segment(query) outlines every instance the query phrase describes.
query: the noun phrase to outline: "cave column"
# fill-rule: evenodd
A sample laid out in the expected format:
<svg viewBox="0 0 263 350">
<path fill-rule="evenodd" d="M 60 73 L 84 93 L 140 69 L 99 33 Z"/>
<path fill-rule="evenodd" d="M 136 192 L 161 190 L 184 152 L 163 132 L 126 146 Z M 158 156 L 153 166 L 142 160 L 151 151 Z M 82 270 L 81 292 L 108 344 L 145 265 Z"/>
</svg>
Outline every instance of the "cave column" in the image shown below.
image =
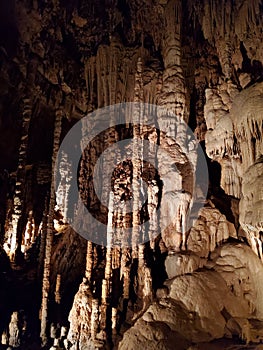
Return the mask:
<svg viewBox="0 0 263 350">
<path fill-rule="evenodd" d="M 114 194 L 111 190 L 109 197 L 109 210 L 108 214 L 107 235 L 106 257 L 105 268 L 105 273 L 104 278 L 102 281 L 102 286 L 101 309 L 101 315 L 100 326 L 105 333 L 106 329 L 107 319 L 107 314 L 109 303 L 109 298 L 111 293 L 112 273 L 112 259 L 113 245 L 112 247 L 114 231 L 113 224 L 114 202 Z"/>
<path fill-rule="evenodd" d="M 186 131 L 189 113 L 189 107 L 186 100 L 186 89 L 181 60 L 181 36 L 182 14 L 182 0 L 169 0 L 165 8 L 165 15 L 166 23 L 164 37 L 162 44 L 162 52 L 164 64 L 163 84 L 159 100 L 159 105 L 164 108 L 158 109 L 158 122 L 160 129 L 166 132 L 160 134 L 160 144 L 170 155 L 174 160 L 174 164 L 177 170 L 179 179 L 183 177 L 188 172 L 183 169 L 184 173 L 182 175 L 176 166 L 176 154 L 170 151 L 169 143 L 175 143 L 179 146 L 178 151 L 181 155 L 185 154 L 187 159 L 189 153 L 186 134 Z M 181 185 L 175 181 L 173 185 L 168 179 L 174 178 L 175 174 L 173 164 L 167 164 L 166 159 L 158 154 L 159 173 L 163 181 L 162 197 L 165 205 L 169 206 L 168 215 L 161 215 L 161 221 L 162 237 L 168 245 L 170 249 L 178 250 L 180 247 L 185 248 L 185 234 L 184 229 L 185 218 L 184 216 L 189 207 L 189 203 L 191 199 L 189 194 L 189 201 L 185 201 L 183 196 L 180 194 L 183 188 L 183 183 L 181 179 Z M 180 200 L 172 200 L 177 197 L 182 197 L 184 208 L 179 204 Z M 166 223 L 174 223 L 167 227 Z M 171 138 L 168 143 L 167 137 Z M 176 222 L 173 218 L 176 217 Z"/>
<path fill-rule="evenodd" d="M 132 230 L 132 254 L 133 258 L 138 258 L 138 246 L 140 230 L 140 216 L 141 202 L 140 198 L 141 184 L 141 162 L 143 153 L 141 147 L 141 129 L 139 124 L 142 118 L 142 107 L 141 103 L 143 102 L 143 91 L 142 68 L 142 61 L 139 57 L 137 64 L 137 69 L 135 77 L 135 96 L 134 100 L 136 103 L 134 114 L 135 118 L 135 122 L 133 126 L 133 141 L 132 160 L 133 168 L 132 187 L 133 203 Z"/>
<path fill-rule="evenodd" d="M 47 223 L 47 228 L 46 243 L 44 265 L 42 292 L 41 318 L 41 327 L 40 338 L 41 336 L 43 347 L 47 342 L 47 333 L 48 311 L 48 303 L 50 288 L 50 278 L 51 260 L 52 250 L 53 236 L 54 226 L 53 222 L 54 214 L 54 210 L 56 202 L 55 189 L 56 165 L 56 158 L 58 153 L 60 142 L 62 118 L 63 113 L 61 108 L 57 108 L 56 112 L 54 132 L 53 146 L 52 165 L 52 174 L 50 196 L 48 216 Z"/>
</svg>

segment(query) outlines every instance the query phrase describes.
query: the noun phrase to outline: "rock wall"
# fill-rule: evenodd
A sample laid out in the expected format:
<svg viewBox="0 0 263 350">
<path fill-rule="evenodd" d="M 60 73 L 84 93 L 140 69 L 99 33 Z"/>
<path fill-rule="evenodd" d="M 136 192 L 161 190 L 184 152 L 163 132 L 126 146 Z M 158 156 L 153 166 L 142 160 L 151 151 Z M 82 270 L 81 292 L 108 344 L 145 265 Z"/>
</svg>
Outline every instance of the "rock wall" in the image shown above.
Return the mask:
<svg viewBox="0 0 263 350">
<path fill-rule="evenodd" d="M 0 92 L 0 242 L 5 258 L 9 257 L 12 268 L 3 279 L 1 295 L 7 299 L 6 291 L 17 285 L 22 290 L 19 302 L 8 302 L 1 319 L 2 345 L 6 347 L 28 349 L 30 343 L 36 349 L 149 349 L 175 349 L 193 349 L 219 339 L 238 343 L 263 341 L 262 267 L 263 195 L 261 188 L 263 172 L 263 82 L 262 5 L 260 1 L 175 0 L 45 1 L 40 0 L 28 1 L 23 0 L 0 5 L 2 19 L 0 41 Z M 154 116 L 152 124 L 136 125 L 127 117 L 121 127 L 114 126 L 114 117 L 110 112 L 107 118 L 110 128 L 84 147 L 86 139 L 104 120 L 95 117 L 90 125 L 84 117 L 97 109 L 124 102 L 137 102 L 137 107 L 129 112 L 141 122 L 148 116 Z M 74 147 L 82 150 L 81 158 L 76 165 L 68 153 L 63 153 L 60 168 L 56 172 L 56 159 L 63 137 L 81 120 L 82 143 Z M 106 223 L 107 244 L 98 244 L 98 232 L 86 218 L 79 203 L 71 203 L 74 166 L 78 167 L 78 189 L 82 200 L 94 216 Z M 99 158 L 106 148 L 127 138 L 133 139 L 133 148 L 125 147 L 130 159 L 122 160 L 123 149 L 117 146 L 107 161 Z M 100 202 L 91 184 L 97 160 L 102 185 L 99 191 L 106 206 Z M 205 170 L 198 153 L 195 138 L 205 154 L 209 175 L 208 194 L 205 187 Z M 69 217 L 84 225 L 87 241 L 71 229 Z M 107 177 L 111 161 L 118 159 L 110 183 Z M 34 295 L 34 307 L 39 310 L 39 316 L 29 307 L 28 295 Z M 131 227 L 131 238 L 119 236 L 127 227 Z M 140 145 L 147 141 L 152 142 L 152 150 Z M 148 229 L 139 226 L 151 219 Z M 131 209 L 123 204 L 133 198 Z M 56 196 L 54 179 L 58 179 L 58 190 Z M 150 104 L 148 109 L 141 109 L 142 103 Z M 147 237 L 142 244 L 139 237 Z M 192 223 L 188 225 L 189 211 Z M 193 132 L 190 136 L 187 123 Z M 116 205 L 121 199 L 122 207 Z"/>
</svg>

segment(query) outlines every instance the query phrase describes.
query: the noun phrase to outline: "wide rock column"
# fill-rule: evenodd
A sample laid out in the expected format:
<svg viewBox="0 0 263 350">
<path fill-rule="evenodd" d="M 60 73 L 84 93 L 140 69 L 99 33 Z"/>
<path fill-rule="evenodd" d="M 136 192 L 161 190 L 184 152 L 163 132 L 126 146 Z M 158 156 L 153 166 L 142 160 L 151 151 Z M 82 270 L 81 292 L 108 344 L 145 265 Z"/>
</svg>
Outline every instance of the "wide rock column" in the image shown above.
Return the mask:
<svg viewBox="0 0 263 350">
<path fill-rule="evenodd" d="M 160 130 L 160 148 L 165 150 L 173 160 L 168 161 L 167 155 L 163 155 L 162 151 L 158 153 L 159 172 L 163 182 L 162 197 L 162 204 L 160 225 L 162 230 L 162 237 L 168 249 L 176 251 L 186 248 L 186 229 L 187 213 L 190 208 L 192 199 L 191 186 L 193 180 L 191 177 L 195 168 L 196 158 L 195 152 L 189 152 L 186 133 L 188 117 L 188 108 L 186 98 L 186 90 L 181 61 L 181 34 L 182 4 L 181 0 L 171 0 L 166 4 L 165 11 L 165 18 L 166 22 L 162 50 L 164 65 L 162 88 L 159 98 L 158 104 L 159 106 L 157 119 Z M 192 171 L 188 171 L 190 162 L 192 166 Z"/>
</svg>

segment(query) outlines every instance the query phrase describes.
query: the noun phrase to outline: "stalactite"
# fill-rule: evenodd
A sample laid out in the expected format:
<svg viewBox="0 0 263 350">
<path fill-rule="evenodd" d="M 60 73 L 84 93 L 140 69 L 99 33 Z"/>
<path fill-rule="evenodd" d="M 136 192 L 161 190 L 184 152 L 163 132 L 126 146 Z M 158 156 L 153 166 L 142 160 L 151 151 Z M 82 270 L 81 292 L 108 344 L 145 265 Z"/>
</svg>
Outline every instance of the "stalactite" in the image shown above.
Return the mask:
<svg viewBox="0 0 263 350">
<path fill-rule="evenodd" d="M 112 256 L 112 271 L 116 270 L 115 271 L 120 269 L 121 267 L 121 246 L 115 246 L 113 247 Z M 122 220 L 126 220 L 124 219 L 123 210 L 121 209 L 117 212 L 116 227 L 116 233 L 120 231 L 123 226 Z M 114 286 L 112 286 L 113 292 L 111 293 L 114 293 Z M 112 311 L 113 313 L 113 308 Z"/>
<path fill-rule="evenodd" d="M 114 204 L 114 196 L 113 192 L 110 192 L 109 207 L 108 217 L 107 230 L 107 245 L 106 249 L 105 276 L 105 280 L 109 281 L 112 275 L 112 248 L 113 250 L 112 244 L 114 232 L 113 222 Z"/>
<path fill-rule="evenodd" d="M 163 57 L 165 70 L 163 74 L 163 81 L 162 90 L 159 99 L 158 104 L 170 112 L 187 121 L 188 120 L 188 116 L 185 103 L 185 86 L 182 68 L 181 65 L 181 22 L 182 14 L 181 1 L 176 1 L 170 0 L 165 7 L 166 26 L 164 39 L 162 45 Z M 165 124 L 165 116 L 159 116 L 160 122 L 162 118 Z M 170 117 L 168 123 L 171 124 L 175 121 Z M 176 135 L 170 135 L 174 137 Z M 161 128 L 162 124 L 160 124 Z"/>
<path fill-rule="evenodd" d="M 113 306 L 112 311 L 112 330 L 113 334 L 116 334 L 117 330 L 116 331 L 117 325 L 117 315 L 118 311 L 116 307 L 115 309 Z"/>
<path fill-rule="evenodd" d="M 138 248 L 139 248 L 138 251 L 138 268 L 142 268 L 145 264 L 145 258 L 144 254 L 145 248 L 144 244 L 140 244 Z"/>
<path fill-rule="evenodd" d="M 17 102 L 15 94 L 25 79 L 27 71 L 27 60 L 35 56 L 38 63 L 36 82 L 29 78 L 29 85 L 43 89 L 39 102 L 31 99 L 33 114 L 30 141 L 33 147 L 38 143 L 39 129 L 60 89 L 63 94 L 63 110 L 73 119 L 63 127 L 63 133 L 83 115 L 99 108 L 121 102 L 138 102 L 137 109 L 131 110 L 125 121 L 127 128 L 117 127 L 101 135 L 84 150 L 86 139 L 103 120 L 95 116 L 83 125 L 82 154 L 78 179 L 81 199 L 108 222 L 106 244 L 100 236 L 103 247 L 93 244 L 100 234 L 86 216 L 78 215 L 90 240 L 87 242 L 85 276 L 75 297 L 69 317 L 70 326 L 68 338 L 54 319 L 59 306 L 55 304 L 55 312 L 49 312 L 49 297 L 62 307 L 69 306 L 71 294 L 80 278 L 80 269 L 70 268 L 69 281 L 65 280 L 65 262 L 72 262 L 72 248 L 83 254 L 83 244 L 78 245 L 71 230 L 60 230 L 53 241 L 54 208 L 56 203 L 65 219 L 69 208 L 68 197 L 71 179 L 71 165 L 67 154 L 62 154 L 57 201 L 54 192 L 54 161 L 58 148 L 61 129 L 61 110 L 56 111 L 52 166 L 52 184 L 43 215 L 38 271 L 38 281 L 43 277 L 41 315 L 41 336 L 44 347 L 73 349 L 116 348 L 121 336 L 125 339 L 120 348 L 166 348 L 175 337 L 191 348 L 196 346 L 195 340 L 202 344 L 203 338 L 230 336 L 233 327 L 242 338 L 251 340 L 249 324 L 232 315 L 239 315 L 231 270 L 232 264 L 241 276 L 237 281 L 239 293 L 244 286 L 244 297 L 249 299 L 249 315 L 256 316 L 250 299 L 249 282 L 243 279 L 247 266 L 232 253 L 247 247 L 236 234 L 235 227 L 214 206 L 221 206 L 233 220 L 253 249 L 262 260 L 262 198 L 260 188 L 262 180 L 262 108 L 255 96 L 241 95 L 232 111 L 232 102 L 239 89 L 249 91 L 253 84 L 260 86 L 262 67 L 262 20 L 260 4 L 257 0 L 233 1 L 207 0 L 203 3 L 199 1 L 165 0 L 150 1 L 132 0 L 110 0 L 105 2 L 105 9 L 97 3 L 87 5 L 84 1 L 53 1 L 22 0 L 15 3 L 15 13 L 19 42 L 15 56 L 4 46 L 0 48 L 0 55 L 8 64 L 1 88 L 0 114 L 5 115 L 8 103 L 15 111 Z M 34 237 L 32 230 L 34 216 L 39 220 L 39 209 L 43 204 L 43 197 L 38 195 L 50 180 L 48 167 L 38 168 L 29 197 L 24 196 L 25 163 L 27 154 L 28 128 L 31 119 L 30 102 L 26 98 L 14 203 L 10 229 L 11 257 L 20 251 L 22 227 L 20 217 L 25 219 L 33 206 L 34 215 L 30 214 L 24 242 L 25 250 L 29 247 Z M 221 189 L 211 178 L 211 198 L 199 212 L 195 225 L 187 232 L 187 215 L 193 200 L 191 173 L 196 171 L 197 159 L 193 140 L 189 146 L 186 132 L 191 96 L 191 126 L 197 121 L 196 133 L 200 140 L 206 140 L 206 154 L 221 164 Z M 120 137 L 133 134 L 133 149 L 129 149 L 129 160 L 122 163 L 123 148 L 111 153 L 109 159 L 103 159 L 104 147 L 119 143 Z M 38 150 L 30 149 L 28 160 L 32 161 L 34 170 L 36 159 L 47 158 L 50 139 L 50 117 L 47 116 L 47 134 Z M 155 110 L 142 110 L 142 102 L 155 103 L 164 108 L 157 108 L 156 130 L 152 133 L 138 125 Z M 227 295 L 225 287 L 232 292 L 227 306 L 234 306 L 226 320 L 220 311 L 225 304 L 216 285 L 223 286 L 222 292 Z M 145 159 L 147 138 L 159 149 L 147 155 L 150 164 L 158 164 L 158 168 L 148 176 Z M 19 316 L 13 314 L 10 328 L 11 346 L 18 346 Z M 93 166 L 101 154 L 98 164 L 101 177 L 94 176 L 94 182 L 99 181 L 100 204 L 91 185 Z M 165 265 L 169 280 L 153 302 L 154 288 L 165 281 L 163 261 L 167 255 Z M 218 305 L 214 306 L 216 298 L 211 298 L 211 314 L 217 319 L 210 332 L 209 295 L 218 295 Z M 109 189 L 108 173 L 113 159 L 118 163 Z M 115 126 L 117 120 L 113 108 L 107 117 L 110 126 Z M 72 289 L 63 300 L 62 291 L 72 277 Z M 253 272 L 260 283 L 258 264 L 251 257 Z M 25 261 L 30 270 L 26 270 L 26 287 L 31 283 L 31 265 Z M 65 253 L 61 266 L 57 262 L 52 272 L 50 263 Z M 37 242 L 27 255 L 33 263 Z M 188 15 L 188 7 L 194 7 L 194 25 Z M 233 78 L 233 52 L 239 53 Z M 224 264 L 216 262 L 214 255 L 221 255 Z M 24 274 L 15 272 L 14 276 L 19 278 L 19 286 Z M 142 224 L 148 219 L 147 233 Z M 122 200 L 125 192 L 131 201 Z M 216 268 L 224 269 L 221 278 Z M 3 335 L 3 341 L 8 347 L 8 338 Z M 100 203 L 109 203 L 108 211 Z M 49 322 L 54 322 L 48 336 Z M 139 244 L 149 236 L 150 242 Z M 0 119 L 0 130 L 6 121 Z M 53 297 L 50 289 L 56 283 Z M 49 59 L 48 55 L 53 49 L 54 55 Z M 131 126 L 134 118 L 139 124 Z M 170 157 L 161 155 L 163 149 Z M 142 175 L 148 178 L 143 185 Z M 130 162 L 130 170 L 123 169 Z M 192 300 L 196 288 L 197 299 Z M 230 255 L 226 254 L 229 248 L 233 250 Z M 203 267 L 203 271 L 192 272 Z M 186 22 L 188 27 L 180 28 Z"/>
<path fill-rule="evenodd" d="M 137 283 L 135 292 L 139 299 L 142 299 L 144 303 L 144 295 L 143 290 L 145 282 L 145 269 L 146 265 L 145 258 L 144 254 L 145 248 L 144 244 L 140 244 L 138 248 L 138 264 L 137 279 L 138 283 Z"/>
<path fill-rule="evenodd" d="M 93 243 L 90 241 L 88 241 L 87 244 L 86 265 L 85 276 L 90 283 L 91 281 L 93 266 Z"/>
<path fill-rule="evenodd" d="M 110 281 L 112 274 L 112 249 L 111 247 L 107 247 L 106 258 L 105 275 L 105 279 L 108 281 Z"/>
<path fill-rule="evenodd" d="M 46 240 L 47 228 L 47 224 L 48 212 L 49 200 L 48 195 L 45 200 L 45 207 L 44 209 L 42 221 L 40 235 L 40 246 L 38 260 L 38 277 L 42 276 L 43 272 L 44 261 L 45 255 Z"/>
<path fill-rule="evenodd" d="M 139 121 L 142 121 L 142 107 L 140 103 L 143 102 L 143 91 L 142 68 L 142 61 L 139 57 L 137 64 L 137 71 L 135 77 L 135 102 L 137 102 L 134 113 L 135 113 L 135 119 L 138 123 L 134 124 L 133 129 L 133 140 L 132 161 L 133 167 L 132 190 L 133 195 L 132 222 L 132 250 L 133 258 L 138 258 L 138 249 L 139 235 L 143 232 L 140 232 L 140 215 L 141 203 L 140 199 L 141 195 L 140 191 L 141 189 L 141 176 L 142 174 L 141 163 L 143 151 L 141 148 L 141 134 Z"/>
<path fill-rule="evenodd" d="M 55 302 L 58 304 L 60 304 L 61 300 L 61 274 L 57 274 L 56 282 L 55 293 Z"/>
<path fill-rule="evenodd" d="M 148 210 L 150 226 L 149 229 L 149 233 L 150 245 L 152 249 L 154 249 L 154 245 L 156 232 L 158 232 L 158 227 L 157 212 L 158 198 L 159 188 L 157 184 L 156 180 L 152 180 L 152 182 L 148 184 L 148 207 L 147 205 Z"/>
<path fill-rule="evenodd" d="M 43 281 L 42 294 L 41 317 L 41 330 L 40 335 L 42 340 L 42 344 L 45 345 L 47 342 L 47 333 L 48 311 L 48 303 L 50 288 L 50 275 L 52 247 L 53 237 L 53 229 L 54 231 L 53 223 L 55 203 L 56 202 L 55 195 L 55 182 L 54 180 L 56 175 L 55 173 L 56 159 L 59 147 L 61 131 L 62 115 L 62 111 L 60 107 L 56 111 L 56 115 L 54 131 L 53 147 L 52 164 L 52 177 L 50 195 L 49 210 L 48 214 L 47 227 L 47 231 L 45 253 L 44 268 Z"/>
<path fill-rule="evenodd" d="M 26 252 L 27 249 L 29 249 L 34 240 L 35 232 L 34 222 L 33 213 L 34 212 L 30 211 L 29 214 L 24 237 L 23 244 L 21 248 L 22 250 L 22 252 Z"/>
<path fill-rule="evenodd" d="M 119 247 L 115 247 L 114 249 L 113 247 L 112 260 L 112 269 L 119 269 L 120 267 L 120 262 L 121 252 Z"/>
<path fill-rule="evenodd" d="M 16 176 L 16 182 L 14 200 L 14 204 L 10 230 L 9 236 L 10 252 L 10 256 L 11 260 L 18 258 L 21 253 L 22 228 L 22 219 L 24 204 L 24 199 L 25 195 L 24 190 L 25 185 L 26 167 L 27 154 L 28 142 L 28 136 L 32 113 L 32 100 L 28 97 L 23 97 L 23 111 L 22 128 L 22 132 L 19 151 L 18 166 Z"/>
<path fill-rule="evenodd" d="M 232 44 L 230 38 L 228 38 L 227 39 L 226 34 L 222 39 L 218 41 L 218 46 L 217 51 L 218 49 L 218 55 L 221 65 L 222 69 L 226 79 L 227 80 L 231 79 L 232 73 L 232 50 L 233 52 Z"/>
<path fill-rule="evenodd" d="M 106 279 L 103 279 L 102 282 L 102 287 L 101 300 L 103 305 L 106 305 L 107 301 L 108 291 L 108 284 Z M 105 320 L 104 319 L 102 320 L 105 325 Z"/>
<path fill-rule="evenodd" d="M 71 184 L 72 177 L 71 162 L 69 158 L 68 160 L 68 155 L 64 152 L 62 152 L 62 156 L 61 158 L 59 171 L 60 175 L 60 182 L 57 189 L 57 205 L 60 210 L 62 215 L 65 220 L 67 220 L 68 216 L 68 211 L 69 205 L 68 200 L 69 192 Z"/>
<path fill-rule="evenodd" d="M 123 277 L 123 298 L 128 300 L 130 295 L 130 275 L 131 265 L 130 267 L 131 261 L 131 256 L 129 248 L 122 248 L 121 265 L 121 277 Z"/>
</svg>

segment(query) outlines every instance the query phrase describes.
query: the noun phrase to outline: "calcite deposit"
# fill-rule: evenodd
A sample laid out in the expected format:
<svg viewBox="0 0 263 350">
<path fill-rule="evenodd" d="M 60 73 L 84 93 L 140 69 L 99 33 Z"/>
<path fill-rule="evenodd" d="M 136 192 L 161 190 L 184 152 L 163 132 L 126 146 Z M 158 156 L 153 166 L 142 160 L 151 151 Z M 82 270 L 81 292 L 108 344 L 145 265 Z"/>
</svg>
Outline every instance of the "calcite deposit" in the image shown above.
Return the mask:
<svg viewBox="0 0 263 350">
<path fill-rule="evenodd" d="M 72 350 L 117 349 L 124 350 L 169 349 L 174 350 L 261 349 L 263 345 L 263 104 L 263 6 L 260 0 L 186 0 L 13 0 L 0 3 L 0 311 L 0 348 L 28 350 Z M 71 132 L 75 137 L 69 145 L 63 146 Z"/>
</svg>

